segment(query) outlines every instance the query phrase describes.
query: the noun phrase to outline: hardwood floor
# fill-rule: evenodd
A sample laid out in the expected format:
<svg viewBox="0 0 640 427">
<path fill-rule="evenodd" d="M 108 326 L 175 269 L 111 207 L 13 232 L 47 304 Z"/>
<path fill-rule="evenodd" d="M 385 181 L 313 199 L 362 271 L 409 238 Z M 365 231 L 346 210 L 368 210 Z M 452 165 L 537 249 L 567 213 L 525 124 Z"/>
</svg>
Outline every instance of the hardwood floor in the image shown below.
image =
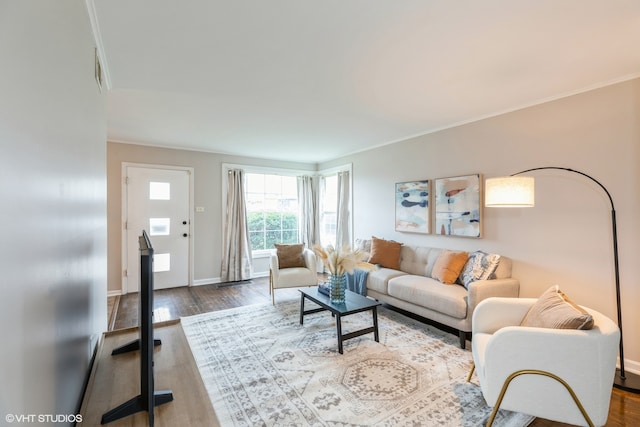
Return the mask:
<svg viewBox="0 0 640 427">
<path fill-rule="evenodd" d="M 264 303 L 270 301 L 268 278 L 260 278 L 249 281 L 227 284 L 209 285 L 158 290 L 154 292 L 154 322 L 159 322 L 177 319 L 184 316 L 254 304 Z M 118 310 L 114 324 L 114 330 L 137 326 L 138 322 L 138 293 L 121 295 Z M 294 295 L 298 295 L 298 291 L 294 289 L 284 289 L 276 291 L 276 298 Z"/>
<path fill-rule="evenodd" d="M 161 322 L 210 311 L 227 309 L 246 305 L 270 302 L 270 298 L 268 286 L 268 278 L 262 278 L 231 284 L 197 286 L 154 291 L 154 322 Z M 636 426 L 640 424 L 640 395 L 619 390 L 614 388 L 612 393 L 609 416 L 606 426 L 611 427 Z M 119 297 L 119 302 L 109 302 L 109 306 L 115 308 L 115 319 L 112 323 L 115 330 L 137 326 L 138 308 L 138 301 L 137 294 L 128 294 Z M 529 425 L 536 427 L 560 427 L 569 425 L 538 418 Z M 276 300 L 291 297 L 296 297 L 299 292 L 295 289 L 284 289 L 276 291 Z"/>
<path fill-rule="evenodd" d="M 154 336 L 162 341 L 162 345 L 154 349 L 154 376 L 155 390 L 170 390 L 174 398 L 171 402 L 157 406 L 154 410 L 156 427 L 195 426 L 220 427 L 207 392 L 179 321 L 156 323 L 154 330 Z M 77 426 L 100 426 L 103 415 L 141 393 L 139 352 L 126 353 L 115 356 L 111 355 L 112 350 L 138 338 L 137 328 L 130 328 L 105 333 L 101 340 L 81 408 L 82 422 Z M 108 423 L 109 427 L 147 427 L 149 424 L 147 411 L 140 411 Z"/>
</svg>

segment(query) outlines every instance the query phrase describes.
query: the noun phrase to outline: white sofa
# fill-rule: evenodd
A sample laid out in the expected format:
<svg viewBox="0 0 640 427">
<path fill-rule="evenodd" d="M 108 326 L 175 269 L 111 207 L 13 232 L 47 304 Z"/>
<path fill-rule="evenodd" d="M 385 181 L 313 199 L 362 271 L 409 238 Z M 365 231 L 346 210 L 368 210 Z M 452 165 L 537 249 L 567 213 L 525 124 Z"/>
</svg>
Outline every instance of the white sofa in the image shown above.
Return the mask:
<svg viewBox="0 0 640 427">
<path fill-rule="evenodd" d="M 403 245 L 400 250 L 399 270 L 382 267 L 369 273 L 366 282 L 367 296 L 396 307 L 458 330 L 461 348 L 465 348 L 467 338 L 472 330 L 472 315 L 475 308 L 480 301 L 490 297 L 519 297 L 519 281 L 511 276 L 511 259 L 501 256 L 493 278 L 489 280 L 481 280 L 470 283 L 467 290 L 464 286 L 457 284 L 444 284 L 431 277 L 433 266 L 443 249 L 438 248 Z M 368 251 L 368 241 L 360 240 L 358 246 Z"/>
</svg>

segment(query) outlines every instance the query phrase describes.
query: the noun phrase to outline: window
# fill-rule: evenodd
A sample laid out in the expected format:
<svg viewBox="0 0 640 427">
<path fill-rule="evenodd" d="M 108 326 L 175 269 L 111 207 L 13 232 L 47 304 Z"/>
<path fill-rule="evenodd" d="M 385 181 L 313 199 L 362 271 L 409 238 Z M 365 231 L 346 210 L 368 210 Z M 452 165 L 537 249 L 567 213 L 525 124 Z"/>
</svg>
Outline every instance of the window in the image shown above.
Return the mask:
<svg viewBox="0 0 640 427">
<path fill-rule="evenodd" d="M 325 246 L 330 244 L 335 246 L 336 238 L 337 216 L 337 206 L 338 202 L 337 197 L 337 175 L 333 175 L 327 176 L 322 180 L 323 189 L 322 187 L 320 220 L 321 224 L 320 231 L 320 236 L 322 245 Z"/>
<path fill-rule="evenodd" d="M 170 253 L 159 253 L 153 255 L 153 272 L 156 273 L 160 272 L 171 271 L 170 265 L 171 265 L 170 257 Z"/>
<path fill-rule="evenodd" d="M 170 183 L 166 182 L 149 182 L 149 200 L 171 200 L 170 193 Z"/>
<path fill-rule="evenodd" d="M 246 185 L 245 189 L 249 235 L 252 251 L 270 250 L 274 248 L 274 243 L 298 243 L 298 213 L 297 178 L 293 176 L 287 176 L 257 173 L 246 173 Z"/>
<path fill-rule="evenodd" d="M 149 218 L 150 227 L 149 225 L 150 236 L 156 236 L 160 235 L 162 236 L 166 236 L 170 235 L 170 224 L 171 218 Z"/>
</svg>

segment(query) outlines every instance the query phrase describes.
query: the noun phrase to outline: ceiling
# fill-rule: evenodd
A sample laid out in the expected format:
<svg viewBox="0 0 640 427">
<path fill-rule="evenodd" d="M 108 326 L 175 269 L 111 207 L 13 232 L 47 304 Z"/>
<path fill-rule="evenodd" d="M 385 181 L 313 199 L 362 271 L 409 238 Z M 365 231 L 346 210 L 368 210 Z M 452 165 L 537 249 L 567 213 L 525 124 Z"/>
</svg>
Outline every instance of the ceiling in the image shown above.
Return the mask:
<svg viewBox="0 0 640 427">
<path fill-rule="evenodd" d="M 89 7 L 101 54 L 108 94 L 108 140 L 302 162 L 316 163 L 620 81 L 640 76 L 640 0 L 321 0 L 89 0 Z"/>
</svg>

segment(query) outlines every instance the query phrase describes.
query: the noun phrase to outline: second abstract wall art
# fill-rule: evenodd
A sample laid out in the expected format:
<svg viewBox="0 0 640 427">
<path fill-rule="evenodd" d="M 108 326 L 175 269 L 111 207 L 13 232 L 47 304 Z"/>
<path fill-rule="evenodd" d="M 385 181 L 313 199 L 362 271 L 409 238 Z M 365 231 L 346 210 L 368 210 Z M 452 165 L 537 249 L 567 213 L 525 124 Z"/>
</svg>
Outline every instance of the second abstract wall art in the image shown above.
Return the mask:
<svg viewBox="0 0 640 427">
<path fill-rule="evenodd" d="M 434 191 L 435 199 L 435 234 L 444 235 L 474 237 L 478 238 L 482 236 L 481 174 L 436 179 Z"/>
</svg>

